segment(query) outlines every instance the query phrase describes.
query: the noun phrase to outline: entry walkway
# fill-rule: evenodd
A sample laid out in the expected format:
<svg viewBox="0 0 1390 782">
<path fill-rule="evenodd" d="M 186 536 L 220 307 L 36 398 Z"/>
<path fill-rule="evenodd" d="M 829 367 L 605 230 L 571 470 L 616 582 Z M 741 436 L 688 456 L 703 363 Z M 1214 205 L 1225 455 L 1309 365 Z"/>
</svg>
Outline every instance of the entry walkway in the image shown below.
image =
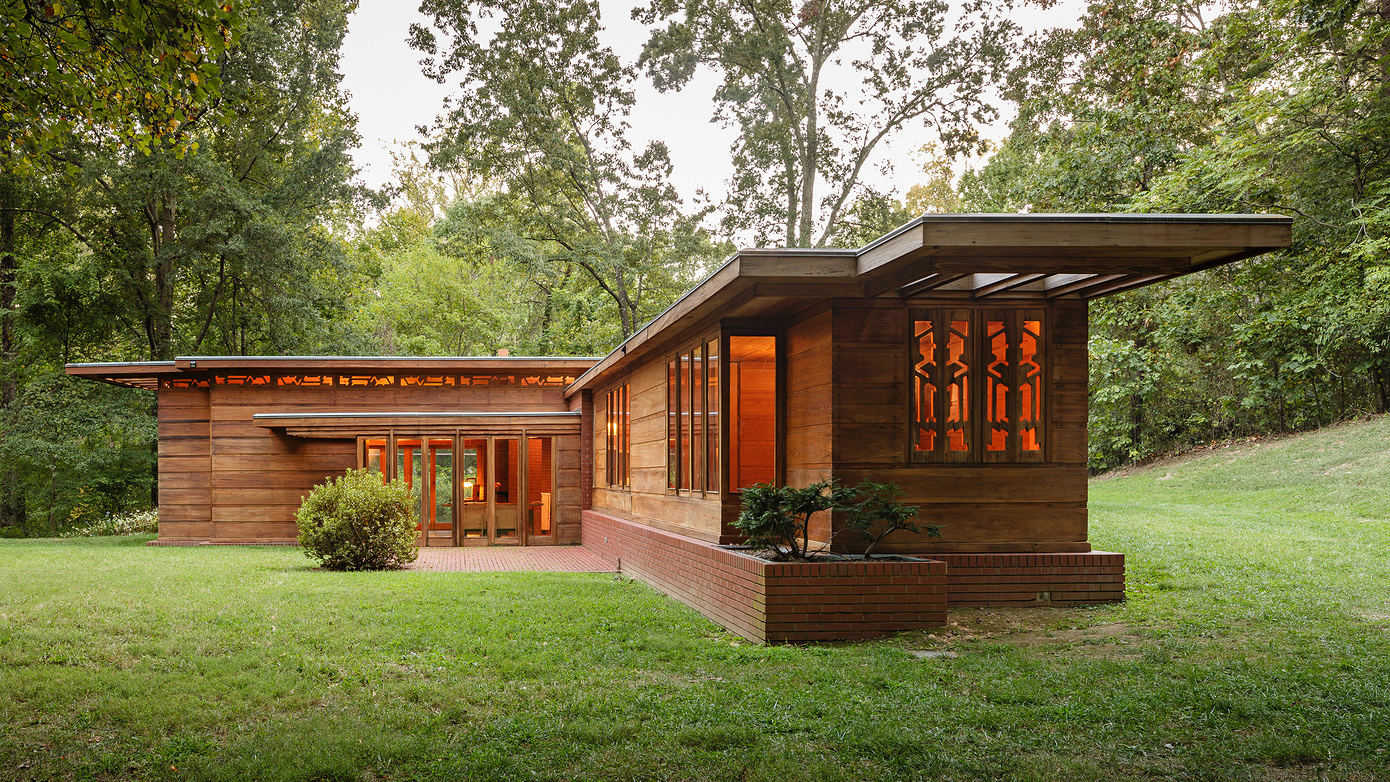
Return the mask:
<svg viewBox="0 0 1390 782">
<path fill-rule="evenodd" d="M 441 572 L 616 572 L 615 563 L 582 546 L 482 546 L 478 547 L 426 547 L 419 549 L 419 558 L 406 567 L 413 570 Z"/>
</svg>

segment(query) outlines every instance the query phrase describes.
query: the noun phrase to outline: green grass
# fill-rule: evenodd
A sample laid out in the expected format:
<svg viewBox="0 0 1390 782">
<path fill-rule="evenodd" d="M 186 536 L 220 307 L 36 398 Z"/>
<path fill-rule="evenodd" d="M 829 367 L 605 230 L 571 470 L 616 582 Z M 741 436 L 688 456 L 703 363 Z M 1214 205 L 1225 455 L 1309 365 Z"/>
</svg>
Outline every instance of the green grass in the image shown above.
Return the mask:
<svg viewBox="0 0 1390 782">
<path fill-rule="evenodd" d="M 397 779 L 707 779 L 790 780 L 953 779 L 1389 779 L 1390 719 L 1390 417 L 1295 438 L 1238 446 L 1092 483 L 1092 539 L 1097 548 L 1127 552 L 1131 598 L 1123 605 L 1090 608 L 956 611 L 948 628 L 865 643 L 806 647 L 751 646 L 639 584 L 607 576 L 528 574 L 338 574 L 315 571 L 295 550 L 276 548 L 145 548 L 145 538 L 0 541 L 0 778 Z M 956 659 L 915 660 L 907 649 L 953 649 Z"/>
</svg>

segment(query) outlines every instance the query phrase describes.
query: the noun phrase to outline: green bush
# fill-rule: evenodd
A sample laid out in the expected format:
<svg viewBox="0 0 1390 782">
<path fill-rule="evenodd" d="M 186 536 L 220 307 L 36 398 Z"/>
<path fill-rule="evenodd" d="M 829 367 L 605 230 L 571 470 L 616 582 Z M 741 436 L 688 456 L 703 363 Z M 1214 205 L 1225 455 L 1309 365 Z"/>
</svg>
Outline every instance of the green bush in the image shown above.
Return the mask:
<svg viewBox="0 0 1390 782">
<path fill-rule="evenodd" d="M 418 513 L 412 493 L 402 481 L 384 484 L 378 472 L 361 469 L 348 471 L 343 475 L 315 487 L 304 500 L 296 515 L 300 543 L 308 556 L 318 560 L 324 568 L 335 570 L 374 570 L 398 568 L 417 558 L 416 535 Z"/>
</svg>

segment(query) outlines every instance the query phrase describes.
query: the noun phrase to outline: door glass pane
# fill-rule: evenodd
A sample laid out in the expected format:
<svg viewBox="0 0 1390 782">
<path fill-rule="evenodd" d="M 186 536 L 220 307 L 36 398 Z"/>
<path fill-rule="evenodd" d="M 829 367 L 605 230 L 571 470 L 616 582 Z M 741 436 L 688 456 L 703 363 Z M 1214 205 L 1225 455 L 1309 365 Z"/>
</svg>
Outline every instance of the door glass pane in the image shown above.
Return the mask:
<svg viewBox="0 0 1390 782">
<path fill-rule="evenodd" d="M 519 499 L 517 495 L 519 479 L 517 459 L 518 441 L 513 438 L 495 438 L 496 464 L 493 477 L 495 521 L 495 538 L 517 538 L 519 533 Z"/>
<path fill-rule="evenodd" d="M 453 499 L 453 452 L 451 440 L 430 440 L 430 450 L 433 467 L 430 487 L 432 506 L 431 530 L 448 531 L 452 529 L 454 504 Z"/>
<path fill-rule="evenodd" d="M 418 439 L 399 439 L 397 443 L 396 474 L 397 478 L 406 482 L 407 487 L 411 489 L 415 505 L 423 524 L 429 513 L 429 506 L 421 504 L 427 502 L 428 492 L 422 491 L 422 473 L 421 444 Z"/>
<path fill-rule="evenodd" d="M 486 506 L 487 500 L 486 439 L 465 439 L 462 443 L 460 470 L 460 499 L 463 504 L 461 521 L 462 537 L 478 539 L 487 537 Z"/>
<path fill-rule="evenodd" d="M 527 448 L 527 533 L 531 536 L 551 536 L 554 531 L 554 510 L 552 476 L 552 438 L 529 438 Z"/>
<path fill-rule="evenodd" d="M 385 458 L 386 441 L 381 439 L 370 439 L 365 442 L 365 468 L 380 473 L 385 481 L 388 464 Z"/>
<path fill-rule="evenodd" d="M 776 379 L 776 341 L 774 337 L 754 336 L 730 336 L 729 341 L 730 442 L 729 453 L 729 467 L 732 487 L 741 488 L 757 483 L 773 483 L 775 476 Z"/>
</svg>

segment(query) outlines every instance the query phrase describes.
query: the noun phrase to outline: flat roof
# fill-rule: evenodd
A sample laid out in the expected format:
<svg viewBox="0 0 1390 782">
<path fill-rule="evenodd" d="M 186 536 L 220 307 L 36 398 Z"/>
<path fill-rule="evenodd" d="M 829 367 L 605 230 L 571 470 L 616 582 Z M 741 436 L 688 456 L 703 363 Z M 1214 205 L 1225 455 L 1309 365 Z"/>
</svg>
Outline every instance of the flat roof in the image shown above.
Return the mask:
<svg viewBox="0 0 1390 782">
<path fill-rule="evenodd" d="M 156 388 L 160 378 L 197 375 L 209 371 L 254 373 L 263 372 L 294 373 L 378 372 L 459 373 L 533 372 L 562 373 L 581 373 L 598 361 L 597 357 L 504 356 L 423 357 L 401 356 L 180 356 L 170 361 L 102 362 L 69 363 L 65 368 L 67 374 L 131 387 Z"/>
<path fill-rule="evenodd" d="M 841 297 L 904 299 L 925 297 L 954 299 L 1091 300 L 1289 246 L 1292 220 L 1284 215 L 1234 214 L 924 214 L 860 248 L 742 248 L 604 357 L 487 356 L 457 357 L 353 356 L 181 356 L 167 362 L 103 362 L 66 365 L 68 374 L 139 387 L 157 387 L 159 378 L 194 371 L 352 372 L 357 371 L 476 372 L 526 370 L 581 373 L 565 392 L 570 395 L 610 378 L 629 362 L 660 348 L 671 333 L 719 318 L 774 316 L 818 300 Z"/>
<path fill-rule="evenodd" d="M 729 317 L 770 312 L 765 302 L 844 297 L 907 298 L 917 296 L 942 296 L 977 300 L 992 297 L 1087 300 L 1132 289 L 1284 247 L 1290 244 L 1292 218 L 1282 215 L 1244 214 L 1106 214 L 1102 213 L 988 214 L 924 214 L 858 249 L 824 248 L 742 249 L 585 372 L 566 391 L 571 395 L 611 377 L 619 367 L 647 352 L 652 343 L 677 325 L 692 325 L 719 312 Z"/>
</svg>

